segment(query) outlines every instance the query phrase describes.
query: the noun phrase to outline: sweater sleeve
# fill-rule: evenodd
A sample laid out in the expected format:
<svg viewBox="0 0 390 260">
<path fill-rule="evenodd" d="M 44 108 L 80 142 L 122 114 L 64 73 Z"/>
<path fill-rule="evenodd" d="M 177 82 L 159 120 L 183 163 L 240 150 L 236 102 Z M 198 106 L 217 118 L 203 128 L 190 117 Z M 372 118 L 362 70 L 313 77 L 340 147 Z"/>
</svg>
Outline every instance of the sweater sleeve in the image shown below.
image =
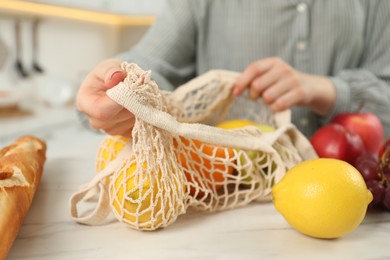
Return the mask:
<svg viewBox="0 0 390 260">
<path fill-rule="evenodd" d="M 172 90 L 177 86 L 183 84 L 195 76 L 195 61 L 196 39 L 196 24 L 194 20 L 193 8 L 191 8 L 191 0 L 166 0 L 165 5 L 155 24 L 151 26 L 145 35 L 136 46 L 127 52 L 119 54 L 118 58 L 125 61 L 137 63 L 143 70 L 152 70 L 152 77 L 157 83 L 161 89 L 168 90 Z"/>
<path fill-rule="evenodd" d="M 361 59 L 361 66 L 358 68 L 353 68 L 340 71 L 331 79 L 336 89 L 336 101 L 335 106 L 331 114 L 324 119 L 323 123 L 327 123 L 336 115 L 341 112 L 354 112 L 360 110 L 362 112 L 370 112 L 375 114 L 379 117 L 383 124 L 385 129 L 385 137 L 390 136 L 390 118 L 388 115 L 390 112 L 390 50 L 389 46 L 390 38 L 390 27 L 387 22 L 390 11 L 390 1 L 383 0 L 381 1 L 369 1 L 368 12 L 366 23 L 365 40 L 365 49 Z"/>
</svg>

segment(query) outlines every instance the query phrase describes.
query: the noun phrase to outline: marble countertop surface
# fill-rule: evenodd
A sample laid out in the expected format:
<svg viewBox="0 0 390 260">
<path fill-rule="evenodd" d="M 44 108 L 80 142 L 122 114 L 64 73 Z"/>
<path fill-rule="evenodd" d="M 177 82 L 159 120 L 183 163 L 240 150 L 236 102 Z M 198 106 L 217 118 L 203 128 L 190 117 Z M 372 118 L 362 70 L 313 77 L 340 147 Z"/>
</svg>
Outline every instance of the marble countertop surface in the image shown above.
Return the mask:
<svg viewBox="0 0 390 260">
<path fill-rule="evenodd" d="M 390 259 L 389 241 L 390 237 L 390 212 L 369 212 L 363 222 L 357 229 L 341 238 L 332 240 L 315 239 L 301 234 L 293 229 L 274 208 L 272 203 L 253 203 L 241 208 L 215 213 L 189 213 L 179 216 L 175 223 L 164 229 L 152 232 L 144 232 L 133 230 L 111 218 L 102 226 L 89 226 L 76 223 L 71 219 L 69 211 L 69 198 L 84 184 L 90 181 L 95 173 L 95 154 L 103 136 L 84 129 L 77 120 L 74 110 L 70 109 L 65 111 L 61 110 L 36 114 L 30 124 L 26 124 L 26 119 L 14 120 L 12 124 L 8 120 L 0 120 L 0 140 L 4 145 L 17 135 L 33 133 L 46 140 L 48 146 L 46 163 L 41 183 L 35 197 L 30 210 L 10 251 L 7 259 L 170 259 L 350 259 Z M 48 114 L 52 115 L 54 121 L 48 120 Z M 17 130 L 13 136 L 12 128 Z"/>
</svg>

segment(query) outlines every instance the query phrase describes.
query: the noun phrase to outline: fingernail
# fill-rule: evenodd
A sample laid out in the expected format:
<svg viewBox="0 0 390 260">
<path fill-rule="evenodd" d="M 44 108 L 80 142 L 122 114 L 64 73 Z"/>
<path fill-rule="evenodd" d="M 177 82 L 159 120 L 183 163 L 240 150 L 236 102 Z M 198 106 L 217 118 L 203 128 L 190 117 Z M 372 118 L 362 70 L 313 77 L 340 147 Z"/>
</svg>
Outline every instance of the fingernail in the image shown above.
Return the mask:
<svg viewBox="0 0 390 260">
<path fill-rule="evenodd" d="M 110 79 L 112 79 L 117 75 L 118 75 L 122 73 L 119 71 L 114 72 L 111 76 Z"/>
</svg>

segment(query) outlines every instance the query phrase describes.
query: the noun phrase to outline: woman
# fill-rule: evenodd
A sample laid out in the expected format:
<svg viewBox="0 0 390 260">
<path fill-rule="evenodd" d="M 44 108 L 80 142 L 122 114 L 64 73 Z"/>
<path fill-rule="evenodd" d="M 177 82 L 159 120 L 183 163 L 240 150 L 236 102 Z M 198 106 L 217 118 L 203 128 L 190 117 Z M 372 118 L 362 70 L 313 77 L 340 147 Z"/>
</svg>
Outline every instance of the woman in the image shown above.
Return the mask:
<svg viewBox="0 0 390 260">
<path fill-rule="evenodd" d="M 290 107 L 293 113 L 292 121 L 308 138 L 321 126 L 327 123 L 339 112 L 369 111 L 377 115 L 381 120 L 385 129 L 385 137 L 390 136 L 390 119 L 387 115 L 390 110 L 390 49 L 387 45 L 390 41 L 390 28 L 387 24 L 387 18 L 390 14 L 390 1 L 382 0 L 337 0 L 321 1 L 267 0 L 263 1 L 247 0 L 167 0 L 163 11 L 155 23 L 139 43 L 129 51 L 120 55 L 115 59 L 103 61 L 87 76 L 80 88 L 77 98 L 78 109 L 85 114 L 92 127 L 103 130 L 112 135 L 130 136 L 134 120 L 133 115 L 107 97 L 105 91 L 114 86 L 125 77 L 125 72 L 121 71 L 120 64 L 122 60 L 136 63 L 145 70 L 152 70 L 152 76 L 160 88 L 172 90 L 196 76 L 213 69 L 223 69 L 242 72 L 233 90 L 233 94 L 240 95 L 247 89 L 249 98 L 259 99 L 268 104 L 273 111 L 280 111 Z"/>
</svg>

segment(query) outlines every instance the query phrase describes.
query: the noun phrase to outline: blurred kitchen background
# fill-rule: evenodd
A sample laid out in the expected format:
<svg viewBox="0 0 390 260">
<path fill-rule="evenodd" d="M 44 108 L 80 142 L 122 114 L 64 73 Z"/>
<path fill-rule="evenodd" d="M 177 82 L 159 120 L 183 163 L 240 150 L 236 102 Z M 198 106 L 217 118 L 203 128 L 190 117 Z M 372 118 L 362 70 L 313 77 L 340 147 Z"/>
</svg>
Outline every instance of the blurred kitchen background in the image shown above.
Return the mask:
<svg viewBox="0 0 390 260">
<path fill-rule="evenodd" d="M 74 109 L 74 97 L 81 82 L 88 72 L 102 60 L 113 56 L 120 52 L 131 48 L 146 32 L 163 6 L 163 0 L 89 0 L 85 1 L 75 0 L 32 0 L 28 1 L 14 0 L 0 0 L 0 138 L 6 139 L 26 133 L 41 133 L 40 129 L 46 129 L 45 124 L 58 125 L 65 122 L 68 115 L 75 116 L 68 112 L 61 114 L 65 108 Z"/>
</svg>

